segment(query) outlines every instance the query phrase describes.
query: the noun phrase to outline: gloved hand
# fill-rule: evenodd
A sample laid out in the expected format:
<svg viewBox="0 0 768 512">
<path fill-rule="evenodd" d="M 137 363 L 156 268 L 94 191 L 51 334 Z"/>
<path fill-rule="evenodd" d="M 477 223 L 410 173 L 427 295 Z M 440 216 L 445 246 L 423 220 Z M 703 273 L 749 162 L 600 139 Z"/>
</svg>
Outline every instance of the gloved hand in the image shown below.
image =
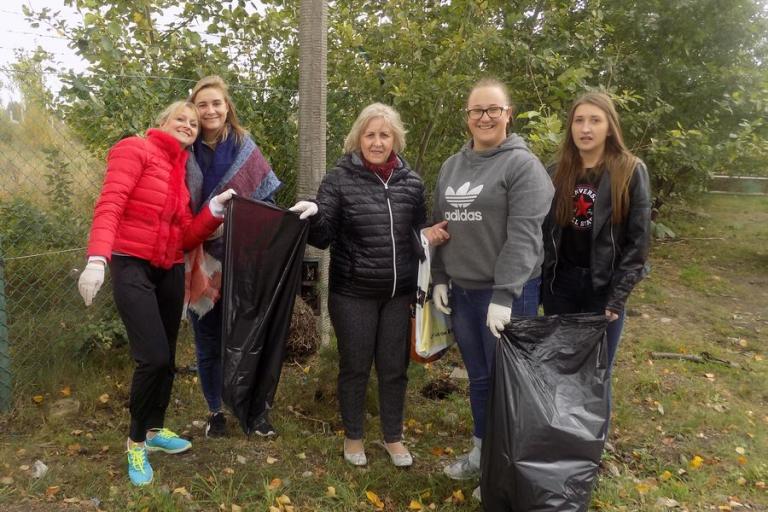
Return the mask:
<svg viewBox="0 0 768 512">
<path fill-rule="evenodd" d="M 317 214 L 318 210 L 318 207 L 316 203 L 309 201 L 299 201 L 288 210 L 299 213 L 300 213 L 299 219 L 303 220 Z"/>
<path fill-rule="evenodd" d="M 451 315 L 451 310 L 449 306 L 448 293 L 448 284 L 438 284 L 433 286 L 432 294 L 433 302 L 436 308 L 441 312 L 447 315 Z"/>
<path fill-rule="evenodd" d="M 492 333 L 496 338 L 500 338 L 505 326 L 510 322 L 512 309 L 508 307 L 500 305 L 491 302 L 489 305 L 486 324 Z"/>
<path fill-rule="evenodd" d="M 237 195 L 233 188 L 232 190 L 231 188 L 213 197 L 209 202 L 209 207 L 213 215 L 220 218 L 224 216 L 226 203 L 235 195 Z"/>
<path fill-rule="evenodd" d="M 98 292 L 104 281 L 105 271 L 105 261 L 101 259 L 95 259 L 91 256 L 85 268 L 81 274 L 78 281 L 78 290 L 84 301 L 86 306 L 90 306 L 94 298 Z"/>
</svg>

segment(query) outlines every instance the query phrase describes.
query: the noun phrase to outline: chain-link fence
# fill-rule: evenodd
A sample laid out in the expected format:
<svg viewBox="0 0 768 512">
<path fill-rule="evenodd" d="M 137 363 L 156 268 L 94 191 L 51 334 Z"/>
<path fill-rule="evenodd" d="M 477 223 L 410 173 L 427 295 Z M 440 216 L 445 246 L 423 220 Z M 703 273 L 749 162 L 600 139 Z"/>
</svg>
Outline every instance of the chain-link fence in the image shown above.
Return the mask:
<svg viewBox="0 0 768 512">
<path fill-rule="evenodd" d="M 150 77 L 120 77 L 122 87 L 164 91 L 154 105 L 123 105 L 133 116 L 129 126 L 121 128 L 106 124 L 104 114 L 93 113 L 93 126 L 84 126 L 84 116 L 80 116 L 76 124 L 65 118 L 66 106 L 53 108 L 50 97 L 30 97 L 38 90 L 45 94 L 45 89 L 19 85 L 18 70 L 0 70 L 0 96 L 3 102 L 0 117 L 0 156 L 4 163 L 3 178 L 0 182 L 0 410 L 8 410 L 15 401 L 33 395 L 32 391 L 45 386 L 58 365 L 86 354 L 93 349 L 125 342 L 123 328 L 112 303 L 109 282 L 105 283 L 93 306 L 86 309 L 77 291 L 77 280 L 85 260 L 85 247 L 94 204 L 102 184 L 106 151 L 117 139 L 118 130 L 124 135 L 140 132 L 152 125 L 153 119 L 170 100 L 184 97 L 193 84 L 193 80 Z M 241 122 L 252 133 L 284 184 L 278 199 L 282 204 L 293 199 L 296 179 L 292 169 L 281 168 L 270 153 L 280 151 L 279 160 L 285 168 L 295 153 L 295 128 L 288 127 L 280 148 L 270 141 L 259 140 L 265 126 L 258 109 L 241 109 Z M 240 83 L 232 92 L 237 104 L 237 93 L 253 97 L 255 93 Z M 96 91 L 83 91 L 83 97 L 91 96 L 96 106 L 103 109 Z M 41 75 L 40 79 L 44 84 L 53 77 Z M 289 111 L 280 119 L 291 119 Z"/>
</svg>

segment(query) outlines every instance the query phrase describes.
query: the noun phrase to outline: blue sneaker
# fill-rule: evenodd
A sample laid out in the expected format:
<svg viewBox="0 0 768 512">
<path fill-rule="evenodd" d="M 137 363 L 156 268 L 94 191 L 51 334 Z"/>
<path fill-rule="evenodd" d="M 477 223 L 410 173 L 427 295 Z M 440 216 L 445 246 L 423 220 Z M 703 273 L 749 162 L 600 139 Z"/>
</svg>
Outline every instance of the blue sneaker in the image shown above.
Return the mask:
<svg viewBox="0 0 768 512">
<path fill-rule="evenodd" d="M 175 454 L 187 451 L 191 448 L 191 442 L 178 436 L 177 434 L 166 428 L 160 429 L 151 429 L 155 434 L 151 439 L 147 438 L 145 442 L 147 451 L 160 451 L 171 454 Z"/>
<path fill-rule="evenodd" d="M 148 460 L 146 449 L 139 447 L 135 447 L 127 450 L 128 462 L 128 474 L 132 483 L 137 486 L 143 486 L 152 482 L 153 478 L 153 470 Z"/>
</svg>

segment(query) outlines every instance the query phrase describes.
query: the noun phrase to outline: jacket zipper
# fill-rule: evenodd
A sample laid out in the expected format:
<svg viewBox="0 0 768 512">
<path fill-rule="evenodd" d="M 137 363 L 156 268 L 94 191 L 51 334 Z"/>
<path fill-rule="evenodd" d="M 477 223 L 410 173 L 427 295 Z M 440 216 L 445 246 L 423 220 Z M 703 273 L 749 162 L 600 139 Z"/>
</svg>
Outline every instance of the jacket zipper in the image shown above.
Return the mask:
<svg viewBox="0 0 768 512">
<path fill-rule="evenodd" d="M 614 271 L 614 264 L 616 257 L 615 243 L 614 239 L 613 228 L 613 224 L 611 224 L 610 227 L 610 231 L 612 247 L 611 271 L 611 275 L 613 275 Z"/>
<path fill-rule="evenodd" d="M 394 224 L 390 198 L 388 190 L 388 184 L 389 178 L 386 182 L 377 175 L 378 179 L 383 183 L 385 190 L 385 198 L 386 196 L 390 223 L 390 234 L 392 243 L 393 255 L 393 270 L 394 274 L 392 294 L 391 293 L 391 298 L 394 298 L 396 291 L 397 279 L 396 256 L 396 246 L 394 234 Z"/>
<path fill-rule="evenodd" d="M 553 268 L 553 276 L 550 282 L 550 290 L 553 296 L 554 294 L 553 285 L 556 278 L 556 269 L 558 261 L 558 251 L 556 246 L 554 233 L 555 231 L 554 225 L 551 231 L 551 235 L 553 247 L 553 251 L 555 256 L 555 260 Z"/>
</svg>

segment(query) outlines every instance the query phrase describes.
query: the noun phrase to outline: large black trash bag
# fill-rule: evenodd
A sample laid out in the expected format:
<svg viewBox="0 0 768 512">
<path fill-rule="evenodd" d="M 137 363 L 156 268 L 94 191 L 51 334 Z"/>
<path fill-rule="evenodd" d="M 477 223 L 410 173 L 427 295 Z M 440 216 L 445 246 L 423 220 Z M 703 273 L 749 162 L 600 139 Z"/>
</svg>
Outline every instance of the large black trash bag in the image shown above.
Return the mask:
<svg viewBox="0 0 768 512">
<path fill-rule="evenodd" d="M 222 305 L 223 325 L 222 339 L 223 349 L 223 401 L 238 419 L 244 432 L 250 435 L 260 418 L 272 404 L 279 380 L 285 351 L 285 343 L 295 299 L 300 287 L 301 269 L 309 222 L 299 220 L 298 215 L 269 204 L 234 196 L 229 206 L 225 226 L 225 252 Z"/>
<path fill-rule="evenodd" d="M 605 334 L 607 322 L 604 315 L 583 315 L 579 314 L 512 319 L 497 346 L 482 454 L 481 492 L 484 509 L 489 512 L 587 512 L 608 428 L 610 387 Z"/>
</svg>

